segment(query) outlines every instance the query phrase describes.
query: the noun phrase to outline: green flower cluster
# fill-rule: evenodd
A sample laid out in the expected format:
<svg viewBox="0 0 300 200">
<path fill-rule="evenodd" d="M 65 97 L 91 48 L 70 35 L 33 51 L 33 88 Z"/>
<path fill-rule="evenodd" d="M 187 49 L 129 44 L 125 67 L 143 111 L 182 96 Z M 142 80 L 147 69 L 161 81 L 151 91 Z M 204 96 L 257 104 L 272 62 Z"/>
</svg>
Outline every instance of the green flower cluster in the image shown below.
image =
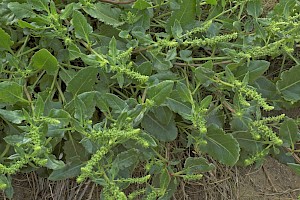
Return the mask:
<svg viewBox="0 0 300 200">
<path fill-rule="evenodd" d="M 256 154 L 247 159 L 245 159 L 244 164 L 247 166 L 252 164 L 257 161 L 262 159 L 266 156 L 268 155 L 269 151 L 268 149 L 265 149 L 261 151 L 256 153 Z"/>
<path fill-rule="evenodd" d="M 262 98 L 261 94 L 258 93 L 255 89 L 248 85 L 244 84 L 241 82 L 237 80 L 236 79 L 233 83 L 234 86 L 236 91 L 238 92 L 240 96 L 244 96 L 254 100 L 257 101 L 258 105 L 260 105 L 265 111 L 269 111 L 274 109 L 274 107 L 267 104 L 266 100 L 263 98 Z"/>
<path fill-rule="evenodd" d="M 210 20 L 206 22 L 201 25 L 202 26 L 197 26 L 197 27 L 192 29 L 192 30 L 185 32 L 187 33 L 181 36 L 187 38 L 190 37 L 195 34 L 199 33 L 203 33 L 207 31 L 211 25 L 212 24 L 212 20 Z"/>
<path fill-rule="evenodd" d="M 198 47 L 201 46 L 212 46 L 217 44 L 221 42 L 226 42 L 237 38 L 238 34 L 236 33 L 232 33 L 225 35 L 217 36 L 210 38 L 198 39 L 198 38 L 190 40 L 187 40 L 183 42 L 183 45 L 186 46 Z"/>
<path fill-rule="evenodd" d="M 196 181 L 202 178 L 204 176 L 201 174 L 193 174 L 189 175 L 184 175 L 183 178 L 185 181 Z"/>
<path fill-rule="evenodd" d="M 270 127 L 267 126 L 263 120 L 261 121 L 255 121 L 250 123 L 250 133 L 254 139 L 258 140 L 262 137 L 265 140 L 269 140 L 275 145 L 281 146 L 283 143 L 283 142 Z"/>
<path fill-rule="evenodd" d="M 108 183 L 103 189 L 103 193 L 105 200 L 127 200 L 127 198 L 125 194 L 121 191 L 117 185 L 112 182 Z"/>
</svg>

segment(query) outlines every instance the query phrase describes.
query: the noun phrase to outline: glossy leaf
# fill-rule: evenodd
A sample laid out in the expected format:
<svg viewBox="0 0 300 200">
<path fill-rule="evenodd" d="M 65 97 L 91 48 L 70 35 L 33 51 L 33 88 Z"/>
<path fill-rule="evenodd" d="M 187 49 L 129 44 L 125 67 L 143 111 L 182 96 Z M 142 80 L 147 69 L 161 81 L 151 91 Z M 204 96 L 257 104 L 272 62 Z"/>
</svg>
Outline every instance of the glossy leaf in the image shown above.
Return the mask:
<svg viewBox="0 0 300 200">
<path fill-rule="evenodd" d="M 10 50 L 11 45 L 13 44 L 13 41 L 11 41 L 10 36 L 11 35 L 7 34 L 0 26 L 0 39 L 1 37 L 0 44 L 0 51 L 3 50 Z"/>
</svg>

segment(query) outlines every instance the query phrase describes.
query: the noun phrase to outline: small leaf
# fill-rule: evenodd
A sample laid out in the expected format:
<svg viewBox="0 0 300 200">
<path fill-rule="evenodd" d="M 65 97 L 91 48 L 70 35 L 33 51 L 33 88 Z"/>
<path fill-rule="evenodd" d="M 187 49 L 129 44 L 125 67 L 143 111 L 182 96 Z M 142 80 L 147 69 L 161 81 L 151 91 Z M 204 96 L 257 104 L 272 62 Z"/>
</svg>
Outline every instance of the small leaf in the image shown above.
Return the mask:
<svg viewBox="0 0 300 200">
<path fill-rule="evenodd" d="M 31 67 L 36 70 L 38 70 L 42 69 L 46 70 L 49 75 L 54 75 L 58 68 L 58 62 L 56 58 L 46 49 L 41 49 L 32 56 L 31 61 Z"/>
<path fill-rule="evenodd" d="M 133 8 L 140 10 L 142 10 L 146 9 L 151 6 L 151 4 L 144 0 L 139 0 L 135 1 L 135 3 L 133 4 Z"/>
<path fill-rule="evenodd" d="M 298 132 L 299 130 L 297 124 L 296 125 L 295 120 L 287 118 L 282 124 L 281 124 L 279 132 L 280 137 L 282 138 L 285 145 L 287 145 L 287 147 L 290 147 L 294 145 L 299 138 L 298 137 Z"/>
<path fill-rule="evenodd" d="M 7 144 L 14 145 L 16 145 L 25 144 L 31 141 L 31 139 L 29 138 L 27 138 L 23 135 L 9 135 L 3 138 Z"/>
<path fill-rule="evenodd" d="M 83 8 L 85 12 L 89 14 L 91 16 L 106 24 L 111 25 L 114 27 L 116 27 L 121 25 L 125 22 L 121 22 L 119 19 L 121 14 L 121 10 L 118 8 L 112 8 L 112 6 L 108 4 L 100 3 L 96 3 L 96 4 L 86 7 Z"/>
<path fill-rule="evenodd" d="M 84 92 L 91 91 L 95 83 L 97 77 L 98 69 L 95 67 L 87 67 L 82 69 L 78 72 L 76 74 L 69 82 L 67 86 L 67 91 L 71 92 L 73 95 L 74 96 Z"/>
<path fill-rule="evenodd" d="M 1 37 L 0 44 L 0 51 L 5 50 L 9 50 L 12 48 L 10 48 L 13 43 L 10 39 L 10 35 L 5 32 L 1 27 L 0 29 L 0 39 Z"/>
<path fill-rule="evenodd" d="M 24 103 L 25 99 L 23 99 L 23 95 L 22 86 L 14 82 L 8 81 L 4 81 L 0 83 L 0 103 L 16 104 L 15 103 L 21 101 L 23 101 Z"/>
<path fill-rule="evenodd" d="M 186 84 L 185 84 L 181 82 L 177 82 L 176 84 L 176 88 L 178 92 L 179 97 L 180 97 L 183 102 L 188 102 L 192 103 L 193 100 L 192 99 L 190 91 Z"/>
<path fill-rule="evenodd" d="M 71 43 L 68 47 L 69 55 L 69 59 L 72 60 L 73 60 L 80 57 L 81 56 L 81 52 L 77 45 L 73 43 Z"/>
<path fill-rule="evenodd" d="M 218 161 L 224 164 L 232 166 L 238 161 L 240 148 L 239 149 L 239 144 L 235 138 L 231 135 L 230 134 L 226 134 L 223 130 L 214 125 L 210 125 L 208 128 L 207 135 L 206 134 L 205 138 L 207 141 L 207 145 L 203 146 L 200 146 L 200 149 L 208 154 Z"/>
<path fill-rule="evenodd" d="M 176 139 L 177 137 L 178 131 L 176 127 L 175 120 L 173 119 L 171 119 L 169 123 L 165 125 L 166 124 L 163 124 L 157 119 L 153 113 L 147 113 L 149 114 L 145 115 L 142 121 L 141 125 L 145 130 L 145 131 L 159 140 L 165 142 L 172 141 Z"/>
<path fill-rule="evenodd" d="M 89 155 L 87 153 L 85 149 L 82 144 L 72 138 L 69 139 L 69 140 L 64 143 L 63 147 L 66 161 L 69 161 L 73 159 L 78 158 L 83 161 L 87 160 Z"/>
<path fill-rule="evenodd" d="M 217 5 L 217 0 L 206 0 L 206 3 L 212 5 Z"/>
<path fill-rule="evenodd" d="M 172 98 L 167 97 L 166 102 L 165 102 L 168 107 L 174 112 L 179 114 L 184 118 L 189 120 L 191 117 L 192 111 L 191 104 L 185 103 L 182 102 Z"/>
<path fill-rule="evenodd" d="M 282 79 L 278 81 L 277 81 L 276 85 L 278 90 L 280 91 L 283 96 L 287 101 L 296 102 L 300 100 L 300 75 L 299 77 L 300 71 L 300 66 L 298 65 L 291 68 L 287 71 L 283 72 L 280 77 Z"/>
<path fill-rule="evenodd" d="M 166 80 L 156 85 L 149 87 L 147 92 L 148 98 L 150 98 L 152 100 L 158 105 L 162 104 L 165 100 L 170 94 L 171 93 L 173 88 L 174 82 L 170 80 Z"/>
<path fill-rule="evenodd" d="M 89 43 L 90 39 L 89 40 L 89 36 L 93 31 L 92 27 L 89 25 L 86 19 L 83 14 L 78 11 L 74 11 L 73 16 L 72 22 L 74 26 L 75 32 L 76 37 L 80 39 L 84 39 L 85 41 Z"/>
<path fill-rule="evenodd" d="M 105 100 L 106 100 L 108 105 L 115 111 L 118 112 L 122 112 L 127 106 L 126 102 L 117 96 L 113 94 L 109 93 L 108 93 L 106 94 L 105 95 Z"/>
</svg>

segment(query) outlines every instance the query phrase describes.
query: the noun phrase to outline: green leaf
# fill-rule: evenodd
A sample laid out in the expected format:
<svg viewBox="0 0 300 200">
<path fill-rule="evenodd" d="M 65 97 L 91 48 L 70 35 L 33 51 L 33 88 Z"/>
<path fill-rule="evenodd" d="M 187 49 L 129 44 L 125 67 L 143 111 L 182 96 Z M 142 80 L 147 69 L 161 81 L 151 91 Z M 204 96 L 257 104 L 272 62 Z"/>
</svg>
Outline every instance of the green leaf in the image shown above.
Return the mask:
<svg viewBox="0 0 300 200">
<path fill-rule="evenodd" d="M 173 67 L 172 63 L 169 61 L 165 60 L 165 57 L 164 57 L 160 55 L 154 56 L 156 55 L 152 55 L 153 57 L 153 68 L 157 70 L 158 71 L 162 71 L 167 70 Z"/>
<path fill-rule="evenodd" d="M 159 140 L 165 142 L 172 141 L 176 139 L 177 137 L 178 131 L 176 127 L 175 120 L 173 119 L 171 119 L 169 123 L 165 125 L 166 124 L 162 124 L 160 120 L 157 119 L 153 113 L 147 113 L 149 114 L 145 115 L 141 123 L 141 125 L 145 130 L 145 131 Z"/>
<path fill-rule="evenodd" d="M 163 191 L 167 191 L 166 190 L 168 187 L 170 183 L 171 178 L 169 174 L 167 169 L 163 169 L 163 170 L 160 175 L 159 180 L 160 178 L 160 189 L 163 189 Z"/>
<path fill-rule="evenodd" d="M 296 102 L 300 100 L 300 75 L 299 77 L 300 71 L 300 65 L 298 65 L 293 67 L 287 71 L 283 72 L 280 77 L 282 79 L 278 81 L 277 81 L 276 85 L 278 90 L 280 91 L 283 96 L 287 101 Z"/>
<path fill-rule="evenodd" d="M 217 5 L 217 0 L 206 0 L 206 3 L 212 5 Z"/>
<path fill-rule="evenodd" d="M 89 36 L 93 31 L 92 27 L 89 25 L 86 19 L 83 14 L 78 11 L 74 11 L 73 16 L 72 22 L 74 26 L 75 32 L 76 37 L 80 39 L 84 39 L 85 41 L 89 43 L 90 39 L 89 40 Z"/>
<path fill-rule="evenodd" d="M 69 53 L 69 57 L 70 61 L 80 57 L 81 56 L 81 52 L 77 45 L 73 43 L 71 43 L 70 45 L 69 43 L 68 49 Z"/>
<path fill-rule="evenodd" d="M 67 85 L 67 91 L 72 93 L 74 97 L 79 94 L 84 92 L 91 91 L 93 88 L 97 77 L 98 69 L 95 67 L 86 67 L 77 72 L 76 74 L 70 81 Z"/>
<path fill-rule="evenodd" d="M 41 11 L 43 10 L 48 11 L 49 9 L 48 5 L 50 1 L 48 0 L 28 0 L 28 4 L 29 2 L 33 7 L 35 10 Z"/>
<path fill-rule="evenodd" d="M 17 2 L 10 2 L 12 3 L 8 3 L 7 7 L 9 8 L 18 19 L 28 18 L 32 18 L 36 15 L 33 10 L 31 5 L 26 3 L 23 3 L 21 4 Z"/>
<path fill-rule="evenodd" d="M 31 141 L 31 139 L 29 138 L 27 138 L 23 135 L 9 135 L 3 138 L 7 144 L 14 145 L 16 145 L 25 144 Z"/>
<path fill-rule="evenodd" d="M 143 10 L 146 9 L 152 5 L 145 0 L 138 0 L 136 1 L 135 2 L 132 7 L 139 10 Z"/>
<path fill-rule="evenodd" d="M 13 43 L 14 42 L 10 40 L 10 35 L 8 34 L 0 27 L 0 39 L 1 37 L 0 44 L 0 51 L 5 50 L 9 50 L 12 48 L 10 48 Z"/>
<path fill-rule="evenodd" d="M 0 83 L 0 103 L 2 103 L 15 104 L 16 102 L 23 101 L 24 103 L 25 99 L 23 99 L 23 95 L 22 86 L 14 82 L 4 81 Z"/>
<path fill-rule="evenodd" d="M 243 79 L 245 75 L 249 72 L 249 82 L 252 83 L 265 72 L 269 69 L 270 63 L 270 62 L 263 60 L 252 60 L 254 61 L 250 61 L 250 63 L 239 67 L 237 69 L 234 73 L 235 76 L 240 79 Z"/>
<path fill-rule="evenodd" d="M 165 100 L 170 94 L 171 93 L 173 88 L 174 82 L 170 80 L 165 80 L 167 81 L 163 81 L 156 85 L 149 87 L 147 92 L 148 98 L 150 98 L 152 100 L 158 105 L 162 104 Z"/>
<path fill-rule="evenodd" d="M 106 93 L 105 95 L 105 99 L 107 103 L 114 111 L 118 112 L 122 112 L 127 106 L 126 102 L 117 96 L 113 94 L 109 93 Z"/>
<path fill-rule="evenodd" d="M 96 4 L 88 6 L 83 8 L 85 12 L 89 14 L 91 16 L 106 24 L 111 25 L 114 27 L 116 27 L 121 25 L 125 22 L 120 21 L 119 19 L 121 14 L 121 10 L 118 8 L 112 8 L 111 4 L 97 3 Z"/>
<path fill-rule="evenodd" d="M 63 161 L 57 160 L 55 156 L 51 154 L 52 155 L 46 155 L 47 162 L 46 165 L 47 168 L 50 169 L 56 170 L 61 169 L 65 166 L 65 163 Z"/>
<path fill-rule="evenodd" d="M 247 4 L 247 13 L 255 18 L 257 18 L 261 15 L 263 11 L 263 7 L 261 1 L 262 0 L 250 0 L 252 1 L 248 1 Z"/>
<path fill-rule="evenodd" d="M 299 138 L 298 137 L 298 132 L 299 130 L 297 124 L 296 125 L 295 120 L 287 118 L 282 124 L 281 124 L 279 132 L 280 138 L 282 138 L 285 146 L 286 144 L 288 148 L 294 145 Z"/>
<path fill-rule="evenodd" d="M 1 117 L 15 124 L 20 124 L 24 119 L 25 121 L 25 118 L 22 111 L 20 110 L 16 110 L 12 111 L 3 109 L 0 109 L 0 113 Z"/>
<path fill-rule="evenodd" d="M 72 138 L 68 138 L 70 139 L 64 143 L 63 148 L 65 156 L 66 161 L 69 161 L 73 159 L 78 158 L 82 161 L 86 161 L 87 160 L 89 156 L 83 145 L 77 141 Z"/>
<path fill-rule="evenodd" d="M 300 165 L 299 164 L 291 163 L 287 163 L 288 166 L 298 175 L 300 175 Z"/>
<path fill-rule="evenodd" d="M 194 22 L 196 15 L 196 0 L 190 0 L 188 1 L 181 1 L 180 5 L 180 9 L 173 11 L 170 18 L 169 19 L 166 26 L 167 31 L 170 32 L 171 30 L 171 28 L 174 24 L 177 19 L 183 29 L 185 29 L 191 24 Z"/>
<path fill-rule="evenodd" d="M 136 149 L 131 149 L 126 151 L 125 151 L 118 154 L 114 161 L 112 163 L 113 168 L 116 168 L 118 170 L 124 170 L 126 168 L 133 166 L 138 160 L 139 155 L 139 151 Z"/>
<path fill-rule="evenodd" d="M 176 84 L 176 88 L 178 92 L 178 94 L 183 102 L 188 102 L 192 103 L 193 100 L 192 99 L 190 91 L 186 84 L 185 84 L 181 82 L 177 82 Z"/>
<path fill-rule="evenodd" d="M 82 168 L 85 164 L 81 161 L 77 159 L 75 161 L 75 159 L 71 162 L 66 164 L 63 168 L 56 170 L 55 170 L 49 175 L 48 179 L 52 181 L 64 180 L 69 178 L 73 178 L 79 175 L 81 171 L 81 166 Z"/>
<path fill-rule="evenodd" d="M 175 99 L 171 98 L 168 97 L 165 102 L 168 107 L 174 112 L 179 114 L 180 115 L 184 118 L 189 120 L 191 117 L 192 111 L 191 104 L 185 103 L 182 102 Z"/>
<path fill-rule="evenodd" d="M 183 170 L 187 172 L 185 173 L 192 174 L 196 174 L 210 171 L 215 169 L 215 166 L 211 163 L 208 162 L 205 158 L 197 157 L 188 157 L 185 161 L 184 168 Z"/>
<path fill-rule="evenodd" d="M 40 69 L 46 70 L 49 75 L 54 75 L 58 68 L 58 62 L 56 58 L 46 49 L 41 49 L 32 56 L 31 61 L 31 67 L 36 70 L 42 70 Z"/>
<path fill-rule="evenodd" d="M 239 144 L 235 138 L 230 134 L 226 134 L 223 130 L 214 125 L 210 125 L 208 128 L 206 137 L 205 138 L 207 141 L 207 145 L 203 146 L 200 146 L 200 149 L 208 154 L 218 161 L 224 164 L 232 166 L 238 161 L 240 147 L 239 149 Z"/>
</svg>

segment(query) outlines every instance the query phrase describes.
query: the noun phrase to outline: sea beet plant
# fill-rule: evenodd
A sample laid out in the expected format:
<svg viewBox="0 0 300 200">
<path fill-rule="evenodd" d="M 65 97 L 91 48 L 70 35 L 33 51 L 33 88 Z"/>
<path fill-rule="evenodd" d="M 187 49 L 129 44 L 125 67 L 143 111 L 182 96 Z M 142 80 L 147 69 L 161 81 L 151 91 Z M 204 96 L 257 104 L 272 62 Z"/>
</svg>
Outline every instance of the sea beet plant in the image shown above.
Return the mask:
<svg viewBox="0 0 300 200">
<path fill-rule="evenodd" d="M 102 186 L 102 199 L 170 199 L 181 181 L 198 181 L 202 176 L 216 167 L 210 160 L 229 166 L 240 165 L 261 164 L 265 156 L 270 154 L 286 163 L 299 172 L 300 166 L 294 158 L 300 151 L 297 147 L 300 137 L 298 128 L 300 121 L 278 113 L 282 110 L 298 107 L 300 98 L 300 62 L 299 58 L 300 2 L 296 0 L 282 0 L 268 13 L 263 12 L 262 0 L 138 0 L 134 1 L 56 0 L 1 0 L 0 5 L 0 136 L 0 189 L 5 191 L 6 197 L 13 198 L 11 176 L 18 172 L 38 171 L 53 181 L 74 178 L 80 183 L 88 179 Z M 131 193 L 124 192 L 130 184 L 139 184 L 139 189 Z"/>
</svg>

